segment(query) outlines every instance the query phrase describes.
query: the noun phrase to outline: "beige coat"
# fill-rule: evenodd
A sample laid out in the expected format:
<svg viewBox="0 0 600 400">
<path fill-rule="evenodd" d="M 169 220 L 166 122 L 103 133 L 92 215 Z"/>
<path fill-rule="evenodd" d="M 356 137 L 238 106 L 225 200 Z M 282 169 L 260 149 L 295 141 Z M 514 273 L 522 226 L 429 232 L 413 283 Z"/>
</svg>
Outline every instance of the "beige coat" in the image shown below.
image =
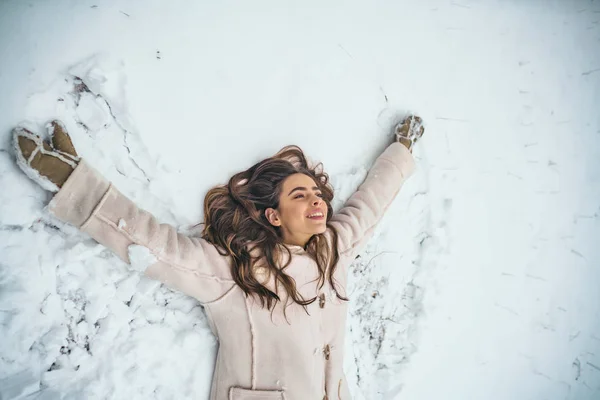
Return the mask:
<svg viewBox="0 0 600 400">
<path fill-rule="evenodd" d="M 308 306 L 309 315 L 295 303 L 287 307 L 287 323 L 278 305 L 273 315 L 252 298 L 247 298 L 231 277 L 229 259 L 219 254 L 214 246 L 203 239 L 184 236 L 168 225 L 159 223 L 151 214 L 139 208 L 86 163 L 83 159 L 49 205 L 50 211 L 60 219 L 76 226 L 129 262 L 128 247 L 134 243 L 148 248 L 157 260 L 144 271 L 148 276 L 197 299 L 204 305 L 211 328 L 220 342 L 211 389 L 211 400 L 292 400 L 351 399 L 342 368 L 347 303 L 335 298 L 328 283 L 319 291 L 316 284 L 317 271 L 316 264 L 300 246 L 290 246 L 294 257 L 286 272 L 295 279 L 299 291 L 306 299 L 318 296 L 319 300 Z M 402 144 L 393 143 L 377 159 L 364 182 L 331 221 L 339 233 L 340 260 L 334 277 L 345 296 L 348 268 L 371 234 L 374 228 L 414 168 L 413 156 Z"/>
</svg>

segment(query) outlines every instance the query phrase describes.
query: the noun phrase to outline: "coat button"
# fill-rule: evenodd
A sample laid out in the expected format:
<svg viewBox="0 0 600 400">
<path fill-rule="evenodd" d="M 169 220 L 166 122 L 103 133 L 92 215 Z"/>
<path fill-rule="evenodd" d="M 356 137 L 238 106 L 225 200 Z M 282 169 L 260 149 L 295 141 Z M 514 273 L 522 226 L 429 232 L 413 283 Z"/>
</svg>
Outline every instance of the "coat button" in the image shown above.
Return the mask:
<svg viewBox="0 0 600 400">
<path fill-rule="evenodd" d="M 329 360 L 330 356 L 330 346 L 328 345 L 326 345 L 323 352 L 324 352 L 325 359 L 328 360 Z"/>
<path fill-rule="evenodd" d="M 323 293 L 322 292 L 319 296 L 319 305 L 322 310 L 325 306 L 325 302 L 326 302 L 325 298 L 325 294 Z"/>
</svg>

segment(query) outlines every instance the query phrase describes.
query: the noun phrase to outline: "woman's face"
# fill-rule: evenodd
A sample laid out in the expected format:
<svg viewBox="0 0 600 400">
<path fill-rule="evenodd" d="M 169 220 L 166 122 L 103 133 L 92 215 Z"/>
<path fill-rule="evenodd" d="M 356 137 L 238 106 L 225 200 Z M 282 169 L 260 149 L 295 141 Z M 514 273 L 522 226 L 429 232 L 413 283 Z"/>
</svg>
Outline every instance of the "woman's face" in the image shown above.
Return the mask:
<svg viewBox="0 0 600 400">
<path fill-rule="evenodd" d="M 285 243 L 304 247 L 307 242 L 313 235 L 322 233 L 326 231 L 327 211 L 327 204 L 323 201 L 321 192 L 314 181 L 310 176 L 300 173 L 296 173 L 286 178 L 283 182 L 280 196 L 278 209 L 268 208 L 265 212 L 266 217 L 272 225 L 281 227 L 282 235 Z"/>
</svg>

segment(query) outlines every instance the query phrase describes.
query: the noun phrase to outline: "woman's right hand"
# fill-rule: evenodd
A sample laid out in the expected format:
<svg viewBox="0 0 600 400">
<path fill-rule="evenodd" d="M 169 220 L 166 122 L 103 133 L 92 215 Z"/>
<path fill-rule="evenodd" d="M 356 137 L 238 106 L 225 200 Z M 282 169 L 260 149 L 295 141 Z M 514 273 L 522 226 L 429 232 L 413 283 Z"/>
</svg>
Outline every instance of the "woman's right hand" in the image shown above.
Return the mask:
<svg viewBox="0 0 600 400">
<path fill-rule="evenodd" d="M 48 143 L 44 142 L 40 137 L 23 127 L 18 127 L 13 130 L 13 141 L 18 165 L 25 173 L 29 177 L 45 189 L 51 191 L 56 192 L 60 189 L 77 166 L 80 159 L 64 126 L 61 122 L 55 120 L 46 125 L 50 139 Z"/>
</svg>

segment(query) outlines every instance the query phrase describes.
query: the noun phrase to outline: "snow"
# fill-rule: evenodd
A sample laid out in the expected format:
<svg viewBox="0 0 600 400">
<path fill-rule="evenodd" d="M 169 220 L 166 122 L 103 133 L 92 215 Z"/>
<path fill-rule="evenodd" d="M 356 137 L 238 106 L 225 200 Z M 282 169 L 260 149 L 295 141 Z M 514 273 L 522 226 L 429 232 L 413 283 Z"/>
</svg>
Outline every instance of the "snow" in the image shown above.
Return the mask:
<svg viewBox="0 0 600 400">
<path fill-rule="evenodd" d="M 0 186 L 0 313 L 0 399 L 112 398 L 207 399 L 217 346 L 199 303 L 140 275 L 90 238 L 48 216 L 45 206 L 51 197 L 18 170 L 11 146 L 11 130 L 21 122 L 40 135 L 49 120 L 62 119 L 79 153 L 140 206 L 184 231 L 202 220 L 202 196 L 212 186 L 288 144 L 299 144 L 313 160 L 322 160 L 335 185 L 338 208 L 364 177 L 370 163 L 392 138 L 397 117 L 410 111 L 422 115 L 427 131 L 415 150 L 418 169 L 389 210 L 368 248 L 352 267 L 345 370 L 355 399 L 600 399 L 600 249 L 597 244 L 600 233 L 600 3 L 589 0 L 562 2 L 443 1 L 369 2 L 160 2 L 22 2 L 11 0 L 0 3 Z"/>
<path fill-rule="evenodd" d="M 150 266 L 158 261 L 155 255 L 146 247 L 139 245 L 129 245 L 128 248 L 128 253 L 130 264 L 132 269 L 138 272 L 143 272 Z"/>
</svg>

